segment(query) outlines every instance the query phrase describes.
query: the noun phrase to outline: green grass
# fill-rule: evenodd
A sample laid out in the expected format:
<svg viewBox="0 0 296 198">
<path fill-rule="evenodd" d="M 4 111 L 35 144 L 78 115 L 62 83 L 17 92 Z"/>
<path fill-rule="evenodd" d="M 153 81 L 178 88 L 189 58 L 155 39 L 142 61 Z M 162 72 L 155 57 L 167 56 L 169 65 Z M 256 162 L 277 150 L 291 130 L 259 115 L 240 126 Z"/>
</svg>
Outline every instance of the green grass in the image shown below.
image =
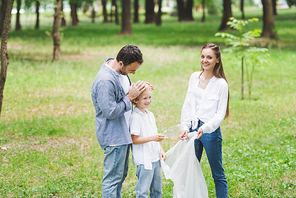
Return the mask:
<svg viewBox="0 0 296 198">
<path fill-rule="evenodd" d="M 200 13 L 196 15 L 197 22 L 178 24 L 177 19 L 165 16 L 162 27 L 141 24 L 133 25 L 134 34 L 130 36 L 117 36 L 121 28 L 113 24 L 91 23 L 86 17 L 82 18 L 78 27 L 67 27 L 62 29 L 64 37 L 61 43 L 62 54 L 60 62 L 52 62 L 52 40 L 44 33 L 51 30 L 52 19 L 43 15 L 43 24 L 40 30 L 33 30 L 34 25 L 32 15 L 23 24 L 23 30 L 18 32 L 11 31 L 8 43 L 8 51 L 10 58 L 4 95 L 4 101 L 0 124 L 0 146 L 8 148 L 0 151 L 0 197 L 101 197 L 101 183 L 103 175 L 103 153 L 96 139 L 94 127 L 94 109 L 91 101 L 90 90 L 94 78 L 104 60 L 109 57 L 115 57 L 119 49 L 124 45 L 130 43 L 138 45 L 144 54 L 144 63 L 136 73 L 131 76 L 132 81 L 145 80 L 154 85 L 153 101 L 150 108 L 156 118 L 159 132 L 179 123 L 182 104 L 185 98 L 190 74 L 200 68 L 199 59 L 201 46 L 206 42 L 223 43 L 222 39 L 213 37 L 220 24 L 220 15 L 207 17 L 207 22 L 203 24 L 199 22 Z M 222 123 L 223 147 L 223 162 L 229 186 L 229 197 L 296 197 L 296 146 L 296 90 L 295 47 L 296 40 L 295 9 L 278 11 L 279 15 L 276 19 L 276 26 L 281 39 L 281 47 L 270 48 L 270 63 L 256 67 L 253 80 L 252 99 L 240 100 L 240 63 L 235 54 L 223 53 L 223 63 L 230 89 L 230 117 Z M 137 180 L 135 174 L 136 170 L 130 158 L 129 173 L 123 187 L 123 197 L 134 197 Z M 215 197 L 215 189 L 209 166 L 205 154 L 201 164 L 208 187 L 210 197 Z M 163 179 L 164 197 L 172 197 L 173 185 L 171 181 Z M 165 140 L 161 143 L 166 151 L 178 140 Z M 262 11 L 246 11 L 246 17 L 261 17 Z M 261 23 L 253 23 L 249 28 L 261 28 Z M 234 12 L 239 19 L 240 12 Z"/>
</svg>

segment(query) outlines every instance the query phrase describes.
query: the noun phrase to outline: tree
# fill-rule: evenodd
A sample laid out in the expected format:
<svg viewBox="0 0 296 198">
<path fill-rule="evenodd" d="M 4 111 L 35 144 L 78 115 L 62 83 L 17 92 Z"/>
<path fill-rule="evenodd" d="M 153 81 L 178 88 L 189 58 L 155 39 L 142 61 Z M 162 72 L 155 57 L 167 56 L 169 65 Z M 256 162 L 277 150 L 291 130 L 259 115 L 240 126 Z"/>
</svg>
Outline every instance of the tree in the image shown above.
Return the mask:
<svg viewBox="0 0 296 198">
<path fill-rule="evenodd" d="M 119 25 L 118 9 L 118 8 L 116 0 L 112 0 L 112 6 L 111 15 L 114 10 L 115 13 L 115 24 Z M 111 16 L 111 20 L 112 22 L 112 18 Z"/>
<path fill-rule="evenodd" d="M 275 28 L 274 13 L 273 14 L 272 0 L 261 0 L 263 7 L 263 26 L 262 35 L 260 35 L 264 38 L 273 39 L 279 39 L 279 37 L 276 32 Z"/>
<path fill-rule="evenodd" d="M 17 0 L 17 8 L 16 21 L 16 25 L 15 30 L 17 31 L 21 30 L 20 19 L 20 14 L 21 4 L 21 0 Z"/>
<path fill-rule="evenodd" d="M 275 16 L 279 15 L 277 13 L 277 7 L 276 9 L 277 1 L 278 0 L 272 0 L 273 13 Z"/>
<path fill-rule="evenodd" d="M 206 0 L 202 0 L 202 10 L 203 14 L 202 17 L 201 22 L 205 22 L 205 9 L 206 5 L 204 4 L 206 4 Z"/>
<path fill-rule="evenodd" d="M 1 12 L 0 27 L 0 34 L 2 37 L 3 26 L 6 13 L 7 1 L 8 0 L 2 0 L 1 8 Z"/>
<path fill-rule="evenodd" d="M 40 17 L 39 19 L 40 13 L 39 14 L 40 1 L 38 0 L 36 2 L 36 12 L 35 10 L 36 14 L 36 20 L 35 29 L 39 29 L 39 25 Z"/>
<path fill-rule="evenodd" d="M 77 10 L 78 6 L 78 2 L 75 2 L 78 0 L 74 1 L 76 0 L 70 0 L 71 16 L 72 22 L 72 26 L 77 26 L 79 21 L 78 19 Z"/>
<path fill-rule="evenodd" d="M 287 3 L 290 9 L 294 4 L 296 7 L 296 0 L 286 0 Z"/>
<path fill-rule="evenodd" d="M 229 25 L 228 27 L 227 23 L 230 17 L 232 17 L 231 1 L 232 0 L 223 0 L 223 13 L 221 25 L 219 29 L 220 31 L 223 30 L 229 29 Z"/>
<path fill-rule="evenodd" d="M 182 21 L 194 21 L 192 14 L 193 2 L 193 0 L 188 0 L 185 2 L 182 0 L 177 0 L 178 15 L 180 23 Z"/>
<path fill-rule="evenodd" d="M 154 3 L 154 0 L 146 0 L 145 3 L 145 11 L 146 9 L 145 16 L 145 24 L 152 23 L 156 22 L 155 21 Z"/>
<path fill-rule="evenodd" d="M 193 6 L 193 0 L 187 0 L 187 2 L 185 2 L 182 0 L 177 0 L 178 17 L 179 22 L 186 21 L 191 21 L 195 20 L 193 18 L 192 12 Z"/>
<path fill-rule="evenodd" d="M 131 20 L 131 12 L 130 8 L 131 0 L 121 0 L 122 4 L 122 18 L 121 16 L 122 20 L 121 29 L 120 35 L 125 34 L 127 35 L 132 34 L 132 28 L 130 18 Z"/>
<path fill-rule="evenodd" d="M 40 5 L 40 0 L 26 0 L 24 1 L 25 5 L 26 10 L 27 9 L 31 8 L 33 3 L 35 3 L 35 8 L 36 18 L 35 29 L 39 29 L 40 19 L 40 15 L 39 11 Z"/>
<path fill-rule="evenodd" d="M 237 56 L 241 58 L 241 95 L 244 100 L 244 85 L 245 87 L 244 78 L 245 80 L 244 73 L 248 74 L 247 75 L 247 83 L 249 90 L 249 99 L 251 99 L 252 82 L 255 66 L 259 65 L 267 61 L 259 54 L 265 54 L 269 49 L 256 47 L 250 45 L 250 41 L 255 39 L 256 37 L 260 37 L 260 30 L 257 29 L 243 33 L 243 27 L 251 22 L 258 22 L 258 18 L 249 19 L 248 21 L 242 20 L 238 20 L 232 17 L 227 23 L 231 28 L 239 31 L 241 36 L 234 36 L 233 34 L 217 32 L 214 36 L 220 36 L 226 40 L 225 44 L 230 47 L 225 50 L 232 54 L 235 58 Z M 252 67 L 250 73 L 246 63 L 246 59 L 250 59 L 250 64 Z"/>
<path fill-rule="evenodd" d="M 108 17 L 106 5 L 107 5 L 107 0 L 102 0 L 103 14 L 103 23 L 108 23 L 109 21 L 108 22 Z"/>
<path fill-rule="evenodd" d="M 53 56 L 53 60 L 59 60 L 60 58 L 60 37 L 59 26 L 60 22 L 61 8 L 61 0 L 56 0 L 55 7 L 54 20 L 53 27 L 53 31 L 52 36 L 54 45 Z"/>
<path fill-rule="evenodd" d="M 162 9 L 162 0 L 158 0 L 158 12 L 156 16 L 156 25 L 159 26 L 160 26 L 162 22 L 161 18 L 162 14 L 161 7 Z"/>
<path fill-rule="evenodd" d="M 240 0 L 240 9 L 242 13 L 242 20 L 245 20 L 244 9 L 244 0 Z"/>
<path fill-rule="evenodd" d="M 64 6 L 63 4 L 63 0 L 61 0 L 61 14 L 62 12 L 61 19 L 61 26 L 64 27 L 66 26 L 66 22 L 65 17 L 63 10 Z"/>
<path fill-rule="evenodd" d="M 6 81 L 7 69 L 9 62 L 8 62 L 7 43 L 8 38 L 9 34 L 10 27 L 11 21 L 11 13 L 14 1 L 15 0 L 6 0 L 5 3 L 6 4 L 2 4 L 4 11 L 5 9 L 5 14 L 3 18 L 4 19 L 3 21 L 2 28 L 3 26 L 1 37 L 2 37 L 1 42 L 1 64 L 0 83 L 0 116 L 1 114 L 3 101 L 4 95 L 3 95 L 5 83 Z"/>
<path fill-rule="evenodd" d="M 139 6 L 139 0 L 134 0 L 134 23 L 139 23 L 139 16 L 138 12 Z"/>
</svg>

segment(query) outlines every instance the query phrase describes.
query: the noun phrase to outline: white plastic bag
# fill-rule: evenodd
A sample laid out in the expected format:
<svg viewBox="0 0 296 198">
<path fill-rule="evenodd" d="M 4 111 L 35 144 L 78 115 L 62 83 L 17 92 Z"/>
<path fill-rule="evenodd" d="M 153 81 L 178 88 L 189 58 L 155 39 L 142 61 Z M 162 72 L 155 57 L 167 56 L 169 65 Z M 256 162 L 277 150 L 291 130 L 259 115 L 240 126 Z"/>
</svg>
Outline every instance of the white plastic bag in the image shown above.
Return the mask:
<svg viewBox="0 0 296 198">
<path fill-rule="evenodd" d="M 174 183 L 173 192 L 174 193 L 173 198 L 208 198 L 208 193 L 207 186 L 204 178 L 200 164 L 195 155 L 194 142 L 197 136 L 197 132 L 193 132 L 188 134 L 188 138 L 185 140 L 181 140 L 173 147 L 166 153 L 166 161 L 161 161 L 164 174 L 167 179 L 171 179 Z"/>
</svg>

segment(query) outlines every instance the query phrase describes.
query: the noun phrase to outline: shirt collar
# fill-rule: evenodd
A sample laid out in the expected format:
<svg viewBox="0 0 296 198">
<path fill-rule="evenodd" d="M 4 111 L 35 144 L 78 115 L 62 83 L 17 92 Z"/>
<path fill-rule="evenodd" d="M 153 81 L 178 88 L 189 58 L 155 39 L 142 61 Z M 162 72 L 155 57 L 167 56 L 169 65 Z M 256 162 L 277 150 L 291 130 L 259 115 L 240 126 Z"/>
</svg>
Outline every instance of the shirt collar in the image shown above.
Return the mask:
<svg viewBox="0 0 296 198">
<path fill-rule="evenodd" d="M 147 114 L 145 114 L 140 110 L 136 107 L 135 106 L 134 111 L 142 116 L 144 116 L 148 115 L 148 111 L 149 112 L 146 108 L 145 111 L 146 109 Z"/>
<path fill-rule="evenodd" d="M 111 60 L 115 60 L 113 58 L 109 58 L 104 62 L 103 66 L 104 64 L 105 69 L 111 73 L 112 74 L 117 76 L 118 78 L 120 74 L 107 65 L 107 63 Z"/>
</svg>

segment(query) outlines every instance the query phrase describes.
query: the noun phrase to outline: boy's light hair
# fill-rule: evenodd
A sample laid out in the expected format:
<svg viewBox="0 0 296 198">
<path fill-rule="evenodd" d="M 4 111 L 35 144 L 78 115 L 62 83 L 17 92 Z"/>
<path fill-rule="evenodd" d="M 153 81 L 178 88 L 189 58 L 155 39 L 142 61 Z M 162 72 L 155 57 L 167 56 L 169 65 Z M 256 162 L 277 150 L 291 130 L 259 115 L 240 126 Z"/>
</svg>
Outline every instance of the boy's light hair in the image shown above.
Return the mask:
<svg viewBox="0 0 296 198">
<path fill-rule="evenodd" d="M 145 93 L 150 92 L 152 92 L 152 88 L 150 87 L 151 86 L 146 83 L 145 85 L 145 89 L 141 94 L 131 101 L 133 105 L 136 105 L 135 101 L 138 101 L 140 96 Z"/>
</svg>

